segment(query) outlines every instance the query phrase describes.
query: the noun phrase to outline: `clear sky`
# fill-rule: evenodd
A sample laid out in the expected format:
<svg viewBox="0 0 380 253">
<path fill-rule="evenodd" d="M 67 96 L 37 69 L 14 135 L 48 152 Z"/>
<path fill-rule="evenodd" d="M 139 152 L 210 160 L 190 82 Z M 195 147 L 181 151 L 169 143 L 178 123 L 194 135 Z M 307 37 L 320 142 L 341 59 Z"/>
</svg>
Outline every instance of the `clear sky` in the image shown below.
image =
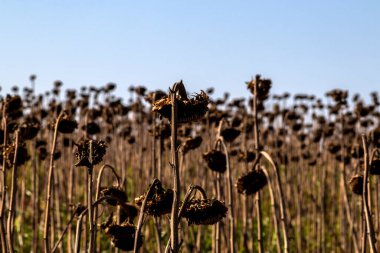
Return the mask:
<svg viewBox="0 0 380 253">
<path fill-rule="evenodd" d="M 195 92 L 210 86 L 216 87 L 217 95 L 227 90 L 234 96 L 247 96 L 245 82 L 258 72 L 273 80 L 273 92 L 278 93 L 286 91 L 322 94 L 327 90 L 338 87 L 365 94 L 375 90 L 380 91 L 380 1 L 334 0 L 305 1 L 281 0 L 240 1 L 202 0 L 137 1 L 97 0 L 0 0 L 0 84 L 3 88 L 2 93 L 7 92 L 12 85 L 27 86 L 29 75 L 33 73 L 37 75 L 37 91 L 47 90 L 57 78 L 63 81 L 65 87 L 79 87 L 85 85 L 99 86 L 109 82 L 117 82 L 119 95 L 123 95 L 131 84 L 146 85 L 149 89 L 158 88 L 166 90 L 172 83 L 182 79 L 190 92 Z"/>
</svg>

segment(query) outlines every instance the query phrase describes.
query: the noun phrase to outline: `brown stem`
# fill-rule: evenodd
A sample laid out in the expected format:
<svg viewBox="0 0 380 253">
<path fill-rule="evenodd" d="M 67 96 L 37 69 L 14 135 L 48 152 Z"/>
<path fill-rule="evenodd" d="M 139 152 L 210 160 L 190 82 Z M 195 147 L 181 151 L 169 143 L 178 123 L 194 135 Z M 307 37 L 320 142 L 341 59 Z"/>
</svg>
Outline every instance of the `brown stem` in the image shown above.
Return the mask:
<svg viewBox="0 0 380 253">
<path fill-rule="evenodd" d="M 279 195 L 280 201 L 279 200 L 280 206 L 280 215 L 281 223 L 283 231 L 284 247 L 284 252 L 288 252 L 289 248 L 288 247 L 289 243 L 288 242 L 287 223 L 285 207 L 285 203 L 282 189 L 280 176 L 277 165 L 276 164 L 268 153 L 264 151 L 259 152 L 269 161 L 273 168 L 277 183 L 277 190 Z"/>
<path fill-rule="evenodd" d="M 113 167 L 112 166 L 108 164 L 104 164 L 100 169 L 98 174 L 97 181 L 95 196 L 95 200 L 96 202 L 99 198 L 100 191 L 101 185 L 101 181 L 103 177 L 104 170 L 107 168 L 109 168 L 112 172 L 115 177 L 116 177 L 117 181 L 117 185 L 118 189 L 121 185 L 120 184 L 120 178 Z M 94 216 L 95 220 L 96 219 L 98 211 L 97 205 L 93 210 Z M 94 228 L 94 237 L 92 238 L 96 238 L 97 230 L 96 225 Z"/>
<path fill-rule="evenodd" d="M 254 123 L 253 121 L 254 141 L 254 146 L 256 150 L 259 150 L 259 135 L 258 124 L 257 97 L 257 86 L 260 81 L 260 76 L 256 74 L 256 78 L 254 86 L 253 103 L 253 108 L 252 106 L 253 111 Z M 257 231 L 258 245 L 258 249 L 259 253 L 263 253 L 264 252 L 262 239 L 262 223 L 261 210 L 261 206 L 260 191 L 256 194 L 255 199 L 256 206 L 257 220 Z M 254 167 L 257 168 L 257 165 Z"/>
<path fill-rule="evenodd" d="M 150 198 L 154 188 L 160 181 L 157 179 L 156 178 L 150 186 L 146 194 L 143 202 L 141 206 L 140 211 L 138 222 L 135 234 L 134 251 L 132 252 L 137 253 L 138 251 L 139 237 L 143 223 L 144 213 L 146 205 L 147 200 Z"/>
<path fill-rule="evenodd" d="M 6 252 L 7 247 L 6 242 L 6 233 L 4 221 L 4 212 L 6 204 L 6 173 L 6 159 L 4 159 L 5 155 L 5 148 L 7 145 L 7 135 L 8 137 L 7 128 L 7 117 L 5 113 L 5 105 L 3 105 L 2 116 L 3 114 L 2 121 L 2 126 L 4 133 L 3 148 L 2 153 L 3 151 L 3 159 L 1 171 L 1 176 L 2 174 L 1 181 L 2 187 L 1 191 L 0 220 L 0 230 L 1 246 L 2 252 Z"/>
<path fill-rule="evenodd" d="M 61 112 L 56 121 L 54 128 L 54 134 L 52 147 L 50 155 L 50 161 L 48 178 L 48 182 L 46 196 L 45 212 L 44 219 L 44 251 L 45 253 L 49 253 L 50 252 L 49 239 L 49 230 L 50 212 L 52 188 L 53 179 L 54 161 L 54 155 L 56 148 L 57 139 L 58 133 L 58 125 L 61 119 L 65 114 L 64 112 Z"/>
<path fill-rule="evenodd" d="M 87 169 L 88 173 L 87 178 L 87 201 L 88 209 L 89 224 L 90 236 L 88 248 L 88 252 L 91 253 L 93 252 L 94 241 L 95 231 L 95 222 L 93 209 L 92 205 L 93 179 L 93 164 L 92 166 L 93 160 L 92 156 L 93 152 L 93 142 L 94 141 L 90 140 L 89 145 L 89 158 L 90 164 Z"/>
<path fill-rule="evenodd" d="M 82 212 L 78 217 L 78 219 L 76 229 L 75 243 L 74 250 L 75 253 L 80 253 L 80 244 L 81 238 L 82 224 L 82 220 L 83 218 L 87 213 L 89 209 L 87 208 L 82 211 Z M 117 198 L 110 196 L 104 196 L 100 198 L 93 203 L 92 202 L 91 208 L 93 208 L 95 207 L 103 201 L 106 200 L 110 199 L 111 200 L 116 200 L 117 202 Z"/>
<path fill-rule="evenodd" d="M 17 181 L 17 158 L 18 154 L 19 138 L 19 131 L 17 130 L 15 134 L 16 135 L 15 142 L 15 147 L 13 160 L 12 169 L 11 193 L 10 197 L 10 201 L 9 205 L 10 205 L 8 212 L 9 212 L 7 222 L 7 235 L 8 249 L 10 253 L 14 252 L 13 236 L 15 212 L 16 203 Z"/>
<path fill-rule="evenodd" d="M 179 226 L 178 216 L 180 196 L 180 184 L 179 167 L 177 145 L 177 130 L 178 126 L 177 109 L 177 84 L 174 85 L 174 90 L 170 92 L 170 96 L 172 108 L 171 115 L 171 164 L 174 174 L 173 179 L 173 183 L 174 187 L 173 192 L 174 192 L 170 226 L 171 230 L 171 249 L 173 253 L 178 253 L 179 249 L 179 245 L 178 224 Z"/>
<path fill-rule="evenodd" d="M 207 199 L 207 196 L 203 188 L 197 185 L 190 185 L 186 194 L 183 201 L 178 214 L 178 219 L 181 219 L 183 211 L 186 205 L 190 199 L 190 197 L 194 190 L 196 190 L 201 193 L 203 199 Z M 170 251 L 171 237 L 170 237 L 167 244 L 165 251 L 165 253 L 169 253 Z"/>
<path fill-rule="evenodd" d="M 362 197 L 364 202 L 364 209 L 366 221 L 366 228 L 368 236 L 370 247 L 372 253 L 376 253 L 377 251 L 376 247 L 376 243 L 373 226 L 371 214 L 371 212 L 369 209 L 368 202 L 368 198 L 369 198 L 371 193 L 367 191 L 368 189 L 369 180 L 368 175 L 369 158 L 368 151 L 368 146 L 366 137 L 363 133 L 362 137 L 362 141 L 364 152 L 364 170 L 363 189 L 363 193 Z"/>
<path fill-rule="evenodd" d="M 226 145 L 222 136 L 221 135 L 218 139 L 223 147 L 226 158 L 226 167 L 227 173 L 226 178 L 227 176 L 228 206 L 229 210 L 230 230 L 230 239 L 229 237 L 230 243 L 230 252 L 233 253 L 235 252 L 235 246 L 234 248 L 235 240 L 235 234 L 234 213 L 234 206 L 232 190 L 232 180 L 231 175 L 230 162 L 228 150 Z"/>
<path fill-rule="evenodd" d="M 277 252 L 282 252 L 281 249 L 281 237 L 278 226 L 278 221 L 276 213 L 275 200 L 274 194 L 273 191 L 273 187 L 270 179 L 269 174 L 265 168 L 261 168 L 264 173 L 267 179 L 268 183 L 270 196 L 271 206 L 272 211 L 273 219 L 275 230 L 277 242 L 276 244 L 277 248 Z"/>
</svg>

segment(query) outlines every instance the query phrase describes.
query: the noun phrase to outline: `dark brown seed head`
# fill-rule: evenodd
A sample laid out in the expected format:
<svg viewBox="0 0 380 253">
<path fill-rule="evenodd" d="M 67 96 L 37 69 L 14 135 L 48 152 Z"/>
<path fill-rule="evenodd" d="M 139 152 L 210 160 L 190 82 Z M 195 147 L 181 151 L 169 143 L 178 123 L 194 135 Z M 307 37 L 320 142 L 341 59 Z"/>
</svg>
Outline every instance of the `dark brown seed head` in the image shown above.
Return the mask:
<svg viewBox="0 0 380 253">
<path fill-rule="evenodd" d="M 201 93 L 196 95 L 192 98 L 189 99 L 182 96 L 177 100 L 178 110 L 178 123 L 184 123 L 201 120 L 208 110 L 209 97 L 207 95 L 203 90 Z M 163 117 L 171 120 L 171 102 L 170 97 L 166 97 L 157 101 L 153 105 L 152 111 L 157 112 Z"/>
<path fill-rule="evenodd" d="M 133 221 L 137 216 L 139 211 L 137 207 L 133 204 L 129 203 L 122 203 L 120 204 L 122 208 L 120 210 L 120 220 L 123 221 L 128 221 L 133 222 Z"/>
<path fill-rule="evenodd" d="M 58 130 L 60 133 L 69 134 L 73 133 L 78 126 L 77 122 L 73 119 L 72 119 L 68 116 L 64 116 L 60 121 L 58 124 Z"/>
<path fill-rule="evenodd" d="M 231 128 L 227 128 L 222 130 L 221 132 L 221 136 L 223 136 L 224 140 L 227 142 L 232 142 L 239 136 L 241 131 L 232 127 Z"/>
<path fill-rule="evenodd" d="M 116 247 L 120 249 L 125 251 L 129 251 L 133 250 L 134 246 L 135 236 L 136 227 L 134 225 L 127 222 L 123 222 L 123 223 L 119 225 L 114 223 L 108 224 L 104 224 L 103 227 L 102 225 L 104 234 L 109 238 L 110 238 L 112 244 Z M 137 248 L 140 248 L 142 244 L 142 236 L 140 235 L 138 236 L 140 237 L 138 241 L 139 244 Z"/>
<path fill-rule="evenodd" d="M 25 140 L 30 140 L 36 137 L 40 129 L 40 125 L 36 122 L 24 122 L 24 123 L 20 125 L 19 129 L 21 138 Z"/>
<path fill-rule="evenodd" d="M 86 130 L 87 134 L 92 135 L 94 135 L 100 133 L 101 130 L 99 125 L 95 122 L 90 122 L 84 126 L 85 130 Z"/>
<path fill-rule="evenodd" d="M 160 216 L 171 212 L 172 205 L 173 201 L 173 192 L 170 188 L 166 190 L 162 187 L 161 182 L 154 187 L 152 196 L 147 200 L 146 205 L 144 212 L 150 215 L 156 216 Z M 135 199 L 135 202 L 137 206 L 141 207 L 144 200 L 146 196 L 146 193 Z"/>
<path fill-rule="evenodd" d="M 377 159 L 374 159 L 370 165 L 369 173 L 372 175 L 380 175 L 380 160 L 379 158 L 375 158 Z"/>
<path fill-rule="evenodd" d="M 20 166 L 25 164 L 30 158 L 28 151 L 25 146 L 25 143 L 19 143 L 17 151 L 16 166 Z M 13 163 L 15 152 L 15 145 L 14 143 L 12 144 L 7 146 L 5 150 L 5 158 L 8 166 L 11 167 Z M 4 157 L 1 158 L 4 159 Z"/>
<path fill-rule="evenodd" d="M 21 97 L 17 95 L 13 96 L 8 95 L 5 101 L 5 112 L 9 117 L 9 115 L 22 109 L 22 102 Z"/>
<path fill-rule="evenodd" d="M 186 139 L 183 148 L 183 152 L 186 153 L 190 150 L 192 150 L 196 149 L 202 144 L 202 140 L 203 140 L 201 136 L 196 136 L 198 137 L 192 138 L 190 137 Z"/>
<path fill-rule="evenodd" d="M 148 93 L 145 97 L 145 100 L 149 102 L 151 104 L 152 104 L 157 101 L 166 97 L 167 95 L 166 93 L 161 90 L 156 90 L 156 91 Z"/>
<path fill-rule="evenodd" d="M 91 160 L 90 153 L 90 141 L 91 140 L 87 139 L 86 140 L 82 140 L 78 145 L 77 143 L 77 150 L 75 154 L 76 156 L 77 162 L 74 166 L 84 166 L 89 167 L 89 166 L 98 164 L 102 161 L 104 156 L 106 153 L 107 146 L 105 142 L 100 140 L 99 141 L 95 140 L 92 140 L 92 161 L 89 160 Z"/>
<path fill-rule="evenodd" d="M 237 189 L 239 193 L 247 195 L 251 195 L 261 190 L 267 183 L 267 179 L 263 171 L 261 170 L 251 170 L 251 171 L 247 173 L 239 178 L 236 184 Z"/>
<path fill-rule="evenodd" d="M 212 150 L 208 152 L 203 154 L 203 157 L 207 164 L 210 170 L 218 172 L 223 173 L 226 171 L 226 157 L 223 152 L 216 150 Z"/>
<path fill-rule="evenodd" d="M 271 89 L 272 85 L 272 81 L 269 79 L 262 79 L 260 75 L 256 75 L 256 78 L 248 82 L 246 82 L 248 88 L 252 94 L 254 94 L 254 90 L 256 85 L 257 94 L 256 94 L 259 100 L 264 100 L 268 98 L 270 89 Z"/>
<path fill-rule="evenodd" d="M 245 162 L 251 162 L 256 158 L 256 154 L 254 152 L 250 151 L 249 151 L 245 153 L 241 151 L 240 153 L 239 151 L 238 161 L 240 162 L 244 161 Z"/>
<path fill-rule="evenodd" d="M 187 219 L 189 225 L 193 224 L 200 225 L 211 225 L 215 224 L 221 220 L 226 216 L 228 209 L 224 204 L 218 200 L 214 199 L 207 199 L 203 200 L 199 199 L 193 199 L 186 205 L 183 213 L 183 217 Z"/>
<path fill-rule="evenodd" d="M 352 192 L 358 195 L 362 195 L 363 191 L 363 175 L 357 174 L 350 179 L 349 183 L 350 189 L 351 187 Z"/>
<path fill-rule="evenodd" d="M 127 200 L 127 196 L 125 192 L 121 189 L 117 187 L 111 186 L 113 187 L 107 187 L 101 190 L 101 194 L 104 196 L 109 196 L 113 198 L 114 199 L 107 199 L 106 202 L 111 205 L 114 206 L 115 206 L 121 203 L 125 203 Z"/>
</svg>

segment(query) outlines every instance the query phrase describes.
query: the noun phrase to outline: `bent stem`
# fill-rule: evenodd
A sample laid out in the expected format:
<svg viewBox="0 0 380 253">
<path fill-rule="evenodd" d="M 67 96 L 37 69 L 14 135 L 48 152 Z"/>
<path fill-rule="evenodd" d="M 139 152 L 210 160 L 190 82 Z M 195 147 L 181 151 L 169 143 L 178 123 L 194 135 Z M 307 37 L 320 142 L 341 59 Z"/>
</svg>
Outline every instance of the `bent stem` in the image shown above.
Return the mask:
<svg viewBox="0 0 380 253">
<path fill-rule="evenodd" d="M 264 151 L 261 151 L 262 156 L 266 158 L 272 166 L 276 178 L 277 184 L 277 190 L 279 195 L 280 201 L 279 200 L 280 206 L 280 216 L 283 233 L 284 245 L 283 244 L 284 250 L 284 252 L 288 253 L 288 241 L 287 224 L 285 208 L 285 203 L 283 195 L 281 183 L 280 176 L 277 165 L 276 164 L 268 153 Z"/>
<path fill-rule="evenodd" d="M 80 243 L 81 239 L 82 223 L 83 218 L 87 213 L 89 209 L 87 206 L 87 208 L 82 211 L 82 212 L 78 217 L 77 225 L 76 228 L 75 245 L 74 252 L 76 253 L 80 253 Z M 117 202 L 117 198 L 110 196 L 107 195 L 100 198 L 93 203 L 92 202 L 91 209 L 95 207 L 103 201 L 106 200 L 116 200 Z"/>
<path fill-rule="evenodd" d="M 227 183 L 228 197 L 228 207 L 230 211 L 229 210 L 230 230 L 230 252 L 233 253 L 235 252 L 234 241 L 235 243 L 235 235 L 234 214 L 234 207 L 232 191 L 232 180 L 231 175 L 230 162 L 228 150 L 226 145 L 222 136 L 219 136 L 218 140 L 221 144 L 223 148 L 226 158 L 226 164 L 227 176 L 226 174 L 228 185 Z"/>
<path fill-rule="evenodd" d="M 136 253 L 138 252 L 138 248 L 137 247 L 139 243 L 139 237 L 140 233 L 143 223 L 144 213 L 147 201 L 150 198 L 154 188 L 160 181 L 157 179 L 156 178 L 150 186 L 147 193 L 146 194 L 140 210 L 140 212 L 137 226 L 135 234 L 134 251 L 132 252 Z"/>
<path fill-rule="evenodd" d="M 203 188 L 197 185 L 190 185 L 188 188 L 188 190 L 185 196 L 182 204 L 179 211 L 178 215 L 178 219 L 181 219 L 183 212 L 184 209 L 190 199 L 191 194 L 196 190 L 201 193 L 202 199 L 207 199 L 207 197 L 206 193 Z M 167 244 L 165 249 L 165 253 L 169 253 L 170 251 L 171 237 L 170 237 Z"/>
<path fill-rule="evenodd" d="M 364 209 L 366 221 L 366 225 L 367 237 L 369 240 L 370 248 L 372 253 L 376 253 L 377 251 L 376 247 L 374 231 L 371 214 L 371 211 L 369 210 L 368 199 L 370 196 L 369 186 L 368 169 L 369 159 L 368 150 L 368 146 L 366 137 L 363 133 L 362 137 L 362 141 L 364 152 L 364 171 L 363 188 L 363 192 L 362 196 L 364 204 Z"/>
<path fill-rule="evenodd" d="M 58 125 L 63 116 L 67 113 L 61 112 L 58 117 L 55 123 L 54 130 L 53 142 L 51 151 L 50 156 L 50 162 L 48 176 L 48 182 L 46 196 L 45 214 L 44 217 L 44 251 L 45 253 L 49 253 L 50 252 L 49 239 L 49 232 L 50 210 L 50 206 L 52 190 L 53 175 L 54 165 L 54 155 L 56 148 L 57 139 L 58 133 Z"/>
<path fill-rule="evenodd" d="M 267 179 L 268 183 L 270 196 L 271 206 L 273 218 L 277 240 L 277 245 L 276 243 L 277 248 L 277 252 L 281 253 L 281 237 L 278 226 L 278 221 L 276 213 L 275 202 L 275 198 L 274 196 L 272 183 L 267 170 L 263 167 L 261 169 L 264 173 Z"/>
</svg>

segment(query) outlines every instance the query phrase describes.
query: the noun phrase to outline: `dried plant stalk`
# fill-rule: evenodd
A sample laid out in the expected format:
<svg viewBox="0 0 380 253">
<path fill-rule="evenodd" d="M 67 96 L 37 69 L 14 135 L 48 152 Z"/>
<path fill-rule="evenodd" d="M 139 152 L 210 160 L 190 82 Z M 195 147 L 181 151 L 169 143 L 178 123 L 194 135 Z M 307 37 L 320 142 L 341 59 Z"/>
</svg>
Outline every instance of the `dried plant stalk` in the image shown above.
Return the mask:
<svg viewBox="0 0 380 253">
<path fill-rule="evenodd" d="M 362 141 L 364 152 L 364 178 L 363 189 L 363 193 L 362 197 L 364 202 L 364 209 L 366 221 L 366 227 L 371 253 L 376 253 L 377 251 L 376 247 L 376 243 L 372 219 L 371 212 L 369 208 L 368 201 L 369 197 L 370 199 L 371 192 L 369 191 L 370 187 L 367 185 L 369 184 L 368 173 L 369 160 L 368 147 L 366 136 L 363 133 L 362 137 Z"/>
</svg>

